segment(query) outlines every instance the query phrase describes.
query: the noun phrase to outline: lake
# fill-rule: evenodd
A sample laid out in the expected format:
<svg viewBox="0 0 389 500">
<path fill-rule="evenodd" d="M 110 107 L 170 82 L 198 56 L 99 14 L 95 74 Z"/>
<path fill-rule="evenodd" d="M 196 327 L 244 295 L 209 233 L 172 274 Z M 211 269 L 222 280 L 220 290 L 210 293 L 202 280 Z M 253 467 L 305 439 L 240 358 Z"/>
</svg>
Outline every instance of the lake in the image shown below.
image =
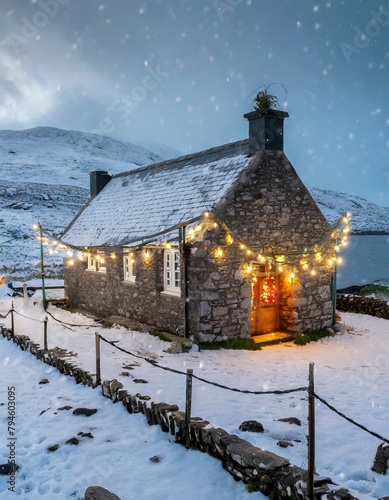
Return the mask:
<svg viewBox="0 0 389 500">
<path fill-rule="evenodd" d="M 339 255 L 343 258 L 343 263 L 338 265 L 337 282 L 337 289 L 353 285 L 367 284 L 379 280 L 389 283 L 389 235 L 351 235 L 349 239 L 349 245 L 342 250 Z"/>
</svg>

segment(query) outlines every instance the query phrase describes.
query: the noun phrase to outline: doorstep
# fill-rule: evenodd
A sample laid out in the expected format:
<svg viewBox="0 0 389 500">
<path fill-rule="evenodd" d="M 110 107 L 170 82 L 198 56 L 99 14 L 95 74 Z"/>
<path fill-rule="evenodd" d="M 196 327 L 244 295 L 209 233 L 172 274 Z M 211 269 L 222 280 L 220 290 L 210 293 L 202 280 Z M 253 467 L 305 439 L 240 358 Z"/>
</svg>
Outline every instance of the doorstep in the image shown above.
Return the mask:
<svg viewBox="0 0 389 500">
<path fill-rule="evenodd" d="M 295 337 L 293 334 L 282 332 L 272 332 L 274 333 L 261 334 L 252 336 L 252 338 L 256 344 L 264 345 L 271 345 L 276 344 L 293 341 Z"/>
</svg>

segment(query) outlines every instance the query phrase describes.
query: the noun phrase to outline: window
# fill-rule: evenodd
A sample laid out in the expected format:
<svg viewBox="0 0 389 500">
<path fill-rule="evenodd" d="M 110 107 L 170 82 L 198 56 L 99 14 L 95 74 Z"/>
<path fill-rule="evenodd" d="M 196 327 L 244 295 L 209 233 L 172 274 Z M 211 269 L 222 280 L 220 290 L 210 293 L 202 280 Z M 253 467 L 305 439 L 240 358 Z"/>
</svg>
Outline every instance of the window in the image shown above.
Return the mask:
<svg viewBox="0 0 389 500">
<path fill-rule="evenodd" d="M 87 269 L 87 270 L 96 271 L 97 271 L 97 261 L 94 255 L 92 255 L 88 254 Z"/>
<path fill-rule="evenodd" d="M 106 273 L 106 262 L 105 257 L 103 254 L 102 256 L 98 255 L 97 257 L 98 265 L 97 263 L 97 268 L 98 272 L 102 273 Z"/>
<path fill-rule="evenodd" d="M 128 253 L 130 254 L 125 254 L 123 258 L 124 280 L 130 282 L 134 282 L 136 281 L 136 277 L 134 267 L 134 257 L 132 253 Z"/>
<path fill-rule="evenodd" d="M 87 270 L 90 271 L 96 271 L 102 273 L 106 273 L 106 264 L 105 257 L 103 254 L 99 255 L 93 255 L 89 254 L 88 257 L 87 266 Z"/>
<path fill-rule="evenodd" d="M 169 249 L 164 251 L 164 291 L 170 294 L 176 295 L 180 295 L 181 289 L 180 257 L 179 250 Z"/>
</svg>

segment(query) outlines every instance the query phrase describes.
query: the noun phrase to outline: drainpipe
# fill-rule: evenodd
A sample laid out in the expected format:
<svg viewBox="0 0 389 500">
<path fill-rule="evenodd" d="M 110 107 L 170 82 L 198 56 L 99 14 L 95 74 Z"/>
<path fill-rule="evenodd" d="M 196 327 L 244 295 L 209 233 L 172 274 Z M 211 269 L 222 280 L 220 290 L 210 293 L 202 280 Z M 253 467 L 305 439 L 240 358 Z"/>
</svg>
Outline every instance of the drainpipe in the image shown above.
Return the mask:
<svg viewBox="0 0 389 500">
<path fill-rule="evenodd" d="M 336 314 L 336 310 L 337 282 L 337 254 L 336 256 L 334 269 L 334 273 L 332 279 L 332 321 L 334 325 L 335 323 Z"/>
<path fill-rule="evenodd" d="M 43 306 L 45 310 L 47 306 L 46 294 L 45 285 L 45 280 L 44 259 L 43 238 L 43 234 L 42 225 L 38 222 L 37 226 L 39 230 L 40 244 L 40 266 L 41 274 L 42 290 Z"/>
<path fill-rule="evenodd" d="M 179 229 L 180 255 L 181 267 L 182 276 L 181 281 L 182 285 L 182 289 L 184 300 L 184 334 L 185 338 L 189 338 L 189 298 L 188 293 L 187 270 L 187 249 L 185 244 L 186 238 L 186 226 L 181 226 Z"/>
</svg>

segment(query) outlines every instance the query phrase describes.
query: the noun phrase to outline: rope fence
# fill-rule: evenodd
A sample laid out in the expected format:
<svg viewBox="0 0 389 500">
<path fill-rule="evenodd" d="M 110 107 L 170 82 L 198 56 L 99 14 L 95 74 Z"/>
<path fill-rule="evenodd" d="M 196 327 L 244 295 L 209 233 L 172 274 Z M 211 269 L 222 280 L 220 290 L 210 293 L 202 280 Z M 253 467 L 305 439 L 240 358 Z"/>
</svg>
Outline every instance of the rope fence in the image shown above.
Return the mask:
<svg viewBox="0 0 389 500">
<path fill-rule="evenodd" d="M 102 341 L 127 355 L 140 359 L 159 369 L 186 377 L 186 397 L 185 420 L 186 424 L 189 430 L 192 395 L 192 378 L 204 383 L 221 389 L 243 394 L 260 395 L 276 395 L 289 394 L 302 391 L 306 391 L 308 396 L 309 414 L 308 421 L 309 426 L 308 439 L 308 475 L 307 488 L 312 491 L 315 466 L 315 462 L 314 458 L 315 454 L 315 408 L 314 401 L 318 400 L 329 409 L 350 423 L 374 437 L 389 445 L 389 440 L 381 435 L 369 429 L 365 426 L 357 422 L 340 411 L 317 394 L 314 389 L 313 374 L 314 363 L 310 363 L 309 378 L 308 386 L 299 387 L 282 390 L 254 391 L 232 387 L 195 375 L 192 369 L 188 369 L 184 371 L 160 365 L 155 359 L 137 354 L 117 345 L 117 341 L 110 341 L 95 331 L 96 371 L 96 386 L 101 385 L 101 363 L 100 342 Z M 28 317 L 15 310 L 12 302 L 12 309 L 4 315 L 0 315 L 4 319 L 11 315 L 11 336 L 15 338 L 14 313 L 24 318 L 44 324 L 44 349 L 48 351 L 47 342 L 47 326 L 48 320 L 47 316 L 43 321 Z M 92 327 L 97 325 L 82 325 L 67 323 L 59 320 L 46 310 L 45 312 L 49 314 L 54 320 L 62 324 L 63 326 L 68 325 L 80 327 Z M 3 332 L 4 327 L 0 328 Z"/>
<path fill-rule="evenodd" d="M 313 396 L 326 406 L 331 410 L 349 422 L 368 433 L 377 438 L 389 444 L 389 439 L 383 437 L 377 433 L 368 429 L 368 428 L 357 422 L 338 410 L 333 406 L 314 392 L 313 391 Z"/>
<path fill-rule="evenodd" d="M 214 382 L 208 380 L 197 376 L 193 374 L 192 376 L 196 379 L 207 384 L 215 386 L 223 389 L 246 394 L 264 395 L 267 394 L 286 394 L 294 392 L 302 391 L 306 391 L 308 387 L 301 387 L 293 389 L 282 390 L 268 391 L 256 391 L 244 390 L 233 388 Z M 99 334 L 98 334 L 101 340 L 111 345 L 117 349 L 129 355 L 142 359 L 147 362 L 160 369 L 174 373 L 183 375 L 187 376 L 187 372 L 182 371 L 159 365 L 155 360 L 151 360 L 147 358 L 135 354 L 127 350 L 116 345 L 116 342 L 113 342 L 106 339 Z"/>
</svg>

